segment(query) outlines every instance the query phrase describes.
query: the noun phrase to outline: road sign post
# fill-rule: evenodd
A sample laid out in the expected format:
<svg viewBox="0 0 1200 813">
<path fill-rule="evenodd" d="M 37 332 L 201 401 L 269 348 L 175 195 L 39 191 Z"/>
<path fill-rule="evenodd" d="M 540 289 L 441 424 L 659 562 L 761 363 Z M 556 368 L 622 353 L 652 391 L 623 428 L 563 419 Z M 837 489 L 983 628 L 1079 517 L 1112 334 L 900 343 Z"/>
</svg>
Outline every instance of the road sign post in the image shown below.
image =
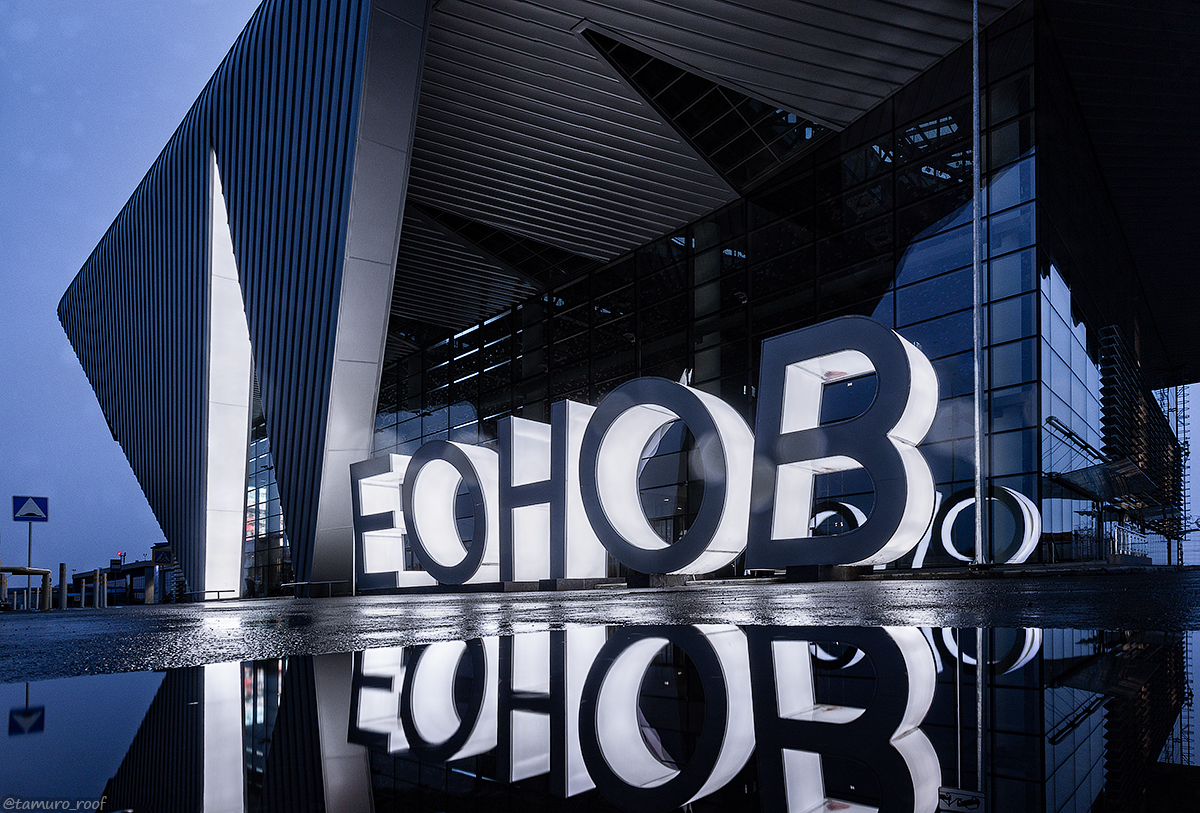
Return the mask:
<svg viewBox="0 0 1200 813">
<path fill-rule="evenodd" d="M 27 567 L 32 568 L 32 522 L 48 522 L 48 498 L 23 495 L 13 495 L 13 521 L 23 521 L 27 523 L 28 534 Z M 31 605 L 31 576 L 27 574 L 27 583 L 24 603 L 25 609 L 29 609 Z"/>
</svg>

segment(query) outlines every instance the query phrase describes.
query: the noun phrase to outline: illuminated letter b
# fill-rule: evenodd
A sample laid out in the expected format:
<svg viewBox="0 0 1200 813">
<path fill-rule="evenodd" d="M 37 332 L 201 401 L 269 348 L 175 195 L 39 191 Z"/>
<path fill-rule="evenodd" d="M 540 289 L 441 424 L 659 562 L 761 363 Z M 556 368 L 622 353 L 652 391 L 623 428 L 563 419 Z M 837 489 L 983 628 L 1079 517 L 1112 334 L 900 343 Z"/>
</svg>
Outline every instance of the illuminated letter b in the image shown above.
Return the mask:
<svg viewBox="0 0 1200 813">
<path fill-rule="evenodd" d="M 934 486 L 929 468 L 916 447 L 932 423 L 938 402 L 937 381 L 930 363 L 915 347 L 887 327 L 864 317 L 844 317 L 763 341 L 747 563 L 749 569 L 821 564 L 878 564 L 895 560 L 912 548 L 927 530 L 934 508 Z M 811 535 L 814 475 L 862 467 L 874 481 L 874 503 L 868 519 L 855 529 L 834 538 Z M 870 407 L 858 417 L 824 426 L 819 422 L 824 385 L 874 372 L 876 376 L 876 395 Z"/>
</svg>

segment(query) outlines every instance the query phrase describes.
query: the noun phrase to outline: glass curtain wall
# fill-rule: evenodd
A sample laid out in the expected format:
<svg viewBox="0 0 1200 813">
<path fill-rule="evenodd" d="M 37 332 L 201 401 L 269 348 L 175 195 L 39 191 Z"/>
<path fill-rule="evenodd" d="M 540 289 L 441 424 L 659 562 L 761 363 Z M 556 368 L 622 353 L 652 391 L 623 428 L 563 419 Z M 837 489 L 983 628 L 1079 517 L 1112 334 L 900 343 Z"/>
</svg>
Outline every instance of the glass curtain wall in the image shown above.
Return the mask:
<svg viewBox="0 0 1200 813">
<path fill-rule="evenodd" d="M 1163 534 L 1179 533 L 1177 518 L 1182 515 L 1182 456 L 1180 444 L 1137 368 L 1135 348 L 1157 341 L 1136 267 L 1096 161 L 1084 121 L 1046 17 L 1036 16 L 1038 187 L 1038 265 L 1040 273 L 1040 360 L 1043 490 L 1043 556 L 1049 561 L 1104 560 L 1113 555 L 1165 564 L 1171 559 Z"/>
<path fill-rule="evenodd" d="M 971 65 L 969 46 L 964 46 L 852 125 L 715 213 L 597 269 L 567 280 L 546 293 L 385 368 L 373 454 L 410 454 L 429 439 L 485 444 L 495 438 L 497 419 L 510 414 L 545 422 L 552 402 L 567 398 L 594 405 L 611 389 L 636 376 L 663 376 L 714 394 L 734 405 L 753 425 L 761 339 L 843 315 L 867 314 L 894 328 L 929 355 L 939 376 L 942 400 L 937 420 L 922 446 L 944 499 L 972 485 L 972 413 Z M 985 92 L 985 228 L 989 414 L 988 481 L 1038 500 L 1039 438 L 1036 154 L 1033 141 L 1035 21 L 1027 4 L 987 29 L 983 41 Z M 645 454 L 668 459 L 644 468 L 641 485 L 647 516 L 670 542 L 686 528 L 699 484 L 686 476 L 689 434 L 678 430 Z M 817 499 L 846 502 L 869 514 L 871 486 L 865 474 L 851 472 L 819 478 Z M 850 416 L 870 402 L 871 376 L 828 391 L 824 419 Z M 954 554 L 940 544 L 921 551 L 919 565 L 952 564 L 971 554 L 970 511 L 962 512 Z M 1013 520 L 997 510 L 995 536 L 1007 538 Z M 913 566 L 913 553 L 898 564 Z"/>
<path fill-rule="evenodd" d="M 259 597 L 271 595 L 292 595 L 292 589 L 281 586 L 294 580 L 291 557 L 266 428 L 256 394 L 255 399 L 256 415 L 252 423 L 246 496 L 246 510 L 243 564 L 243 597 Z"/>
</svg>

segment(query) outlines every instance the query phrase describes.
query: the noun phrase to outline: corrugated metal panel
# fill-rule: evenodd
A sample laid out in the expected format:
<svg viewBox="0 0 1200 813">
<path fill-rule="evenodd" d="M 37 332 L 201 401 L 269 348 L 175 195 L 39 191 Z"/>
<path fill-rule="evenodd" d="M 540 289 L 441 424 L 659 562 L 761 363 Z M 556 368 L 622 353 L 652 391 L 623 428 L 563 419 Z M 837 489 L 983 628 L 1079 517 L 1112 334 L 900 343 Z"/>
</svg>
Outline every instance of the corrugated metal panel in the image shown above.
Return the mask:
<svg viewBox="0 0 1200 813">
<path fill-rule="evenodd" d="M 58 306 L 61 320 L 97 395 L 99 402 L 191 584 L 203 573 L 204 415 L 208 250 L 206 155 L 213 149 L 220 164 L 268 431 L 298 576 L 303 579 L 315 525 L 351 180 L 368 3 L 293 0 L 262 5 Z"/>
<path fill-rule="evenodd" d="M 204 750 L 204 667 L 168 669 L 117 770 L 105 785 L 103 798 L 114 809 L 147 810 L 203 810 Z"/>
<path fill-rule="evenodd" d="M 579 34 L 590 26 L 715 82 L 838 128 L 850 123 L 970 37 L 970 3 L 864 0 L 853 2 L 735 2 L 700 0 L 683 5 L 649 0 L 558 0 L 554 2 L 441 0 L 432 16 L 409 190 L 414 201 L 587 257 L 608 261 L 731 201 L 737 195 L 710 165 Z M 427 295 L 427 286 L 402 267 L 395 294 L 403 309 L 441 312 L 446 323 L 445 296 Z M 417 267 L 433 281 L 453 275 L 457 257 L 439 265 L 437 254 L 406 240 L 406 254 L 427 258 Z M 984 25 L 1016 0 L 987 0 L 980 11 Z M 471 281 L 492 292 L 506 287 L 505 275 L 483 274 Z M 487 297 L 466 296 L 465 309 L 473 312 Z"/>
<path fill-rule="evenodd" d="M 409 195 L 432 206 L 592 258 L 609 259 L 731 200 L 735 193 L 621 80 L 616 72 L 571 30 L 579 18 L 533 4 L 444 0 L 436 6 L 431 22 Z"/>
<path fill-rule="evenodd" d="M 662 0 L 561 0 L 560 10 L 620 34 L 644 49 L 750 95 L 839 129 L 849 124 L 971 36 L 971 3 L 952 0 L 794 0 L 784 3 L 771 0 L 694 0 L 684 6 Z M 1017 3 L 1013 0 L 985 0 L 980 3 L 980 21 L 983 26 Z"/>
<path fill-rule="evenodd" d="M 114 438 L 120 443 L 167 538 L 176 546 L 178 560 L 190 580 L 201 578 L 204 562 L 204 396 L 207 390 L 204 332 L 207 310 L 208 236 L 206 140 L 202 112 L 197 106 L 191 112 L 68 289 L 59 306 L 59 317 L 96 394 Z"/>
<path fill-rule="evenodd" d="M 535 285 L 473 247 L 412 205 L 406 209 L 397 266 L 396 289 L 391 311 L 393 319 L 410 319 L 443 326 L 451 332 L 460 331 L 537 292 Z"/>
<path fill-rule="evenodd" d="M 238 257 L 264 411 L 297 578 L 306 579 L 314 539 L 345 239 L 368 5 L 364 2 L 335 4 L 302 0 L 265 6 L 214 77 L 208 92 L 214 96 L 214 121 L 223 123 L 216 141 L 217 154 L 226 175 L 232 233 Z"/>
</svg>

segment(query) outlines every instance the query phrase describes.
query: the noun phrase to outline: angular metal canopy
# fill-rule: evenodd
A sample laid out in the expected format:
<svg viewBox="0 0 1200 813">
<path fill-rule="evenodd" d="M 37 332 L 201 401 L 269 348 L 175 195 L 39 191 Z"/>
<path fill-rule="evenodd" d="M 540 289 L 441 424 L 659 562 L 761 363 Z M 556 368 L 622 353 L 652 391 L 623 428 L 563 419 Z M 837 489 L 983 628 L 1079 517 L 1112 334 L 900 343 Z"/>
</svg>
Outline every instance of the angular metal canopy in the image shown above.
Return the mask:
<svg viewBox="0 0 1200 813">
<path fill-rule="evenodd" d="M 883 2 L 879 0 L 792 2 L 700 0 L 685 5 L 657 0 L 560 0 L 552 5 L 518 1 L 440 0 L 431 17 L 408 191 L 409 200 L 595 260 L 610 260 L 736 199 L 737 193 L 581 35 L 590 28 L 697 75 L 837 130 L 844 127 L 971 37 L 971 3 L 959 0 Z M 412 315 L 444 313 L 441 324 L 448 331 L 459 330 L 461 321 L 445 310 L 445 296 L 427 262 L 436 252 L 420 251 L 420 259 L 399 257 L 393 308 L 393 334 L 413 334 Z M 518 277 L 482 257 L 466 263 L 480 284 L 454 290 L 465 314 L 496 307 L 497 292 L 513 291 L 512 305 L 529 293 Z M 984 0 L 980 19 L 984 25 L 1015 4 L 1014 0 Z M 446 272 L 453 276 L 462 257 L 458 249 L 446 256 Z"/>
</svg>

